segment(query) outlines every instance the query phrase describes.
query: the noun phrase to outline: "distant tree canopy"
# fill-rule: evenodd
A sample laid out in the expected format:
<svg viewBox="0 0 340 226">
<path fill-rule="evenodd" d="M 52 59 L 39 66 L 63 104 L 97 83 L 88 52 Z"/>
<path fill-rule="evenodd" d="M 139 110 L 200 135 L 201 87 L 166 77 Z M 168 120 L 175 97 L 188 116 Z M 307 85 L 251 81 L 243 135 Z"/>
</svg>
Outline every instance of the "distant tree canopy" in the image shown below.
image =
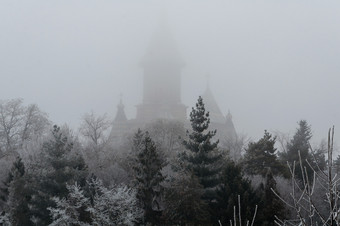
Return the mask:
<svg viewBox="0 0 340 226">
<path fill-rule="evenodd" d="M 322 153 L 313 154 L 309 141 L 312 137 L 311 127 L 306 120 L 302 120 L 298 122 L 298 127 L 292 139 L 287 144 L 287 152 L 281 152 L 280 157 L 283 164 L 288 162 L 292 167 L 295 162 L 295 175 L 298 179 L 303 180 L 303 174 L 301 170 L 301 167 L 306 169 L 309 179 L 312 179 L 314 174 L 313 167 L 316 171 L 319 169 L 315 166 L 319 163 L 324 161 L 324 157 Z M 320 165 L 321 169 L 323 167 Z M 301 163 L 300 161 L 301 158 Z"/>
<path fill-rule="evenodd" d="M 83 137 L 91 144 L 92 148 L 98 150 L 100 146 L 104 144 L 107 140 L 107 131 L 110 127 L 111 126 L 111 122 L 110 122 L 105 114 L 101 116 L 97 116 L 92 112 L 84 115 L 82 119 L 82 123 L 79 129 L 80 132 Z"/>
<path fill-rule="evenodd" d="M 243 162 L 244 168 L 245 173 L 252 175 L 261 175 L 264 177 L 267 173 L 269 168 L 274 175 L 284 174 L 286 171 L 286 167 L 278 159 L 275 146 L 276 138 L 272 136 L 269 132 L 265 130 L 264 135 L 259 141 L 255 142 L 250 142 L 247 147 L 245 151 L 246 151 Z"/>
<path fill-rule="evenodd" d="M 46 131 L 50 124 L 46 114 L 39 109 L 37 105 L 33 104 L 28 106 L 24 106 L 22 99 L 14 99 L 10 100 L 0 101 L 0 150 L 5 151 L 14 151 L 22 148 L 25 142 L 29 141 L 34 138 L 42 136 Z"/>
<path fill-rule="evenodd" d="M 105 116 L 85 115 L 80 130 L 80 138 L 69 129 L 55 126 L 48 132 L 49 121 L 44 113 L 35 105 L 23 106 L 21 100 L 0 101 L 0 174 L 0 225 L 142 225 L 215 225 L 246 224 L 247 220 L 251 220 L 257 205 L 257 212 L 254 225 L 268 226 L 273 225 L 276 216 L 280 219 L 292 218 L 286 210 L 290 204 L 284 205 L 274 193 L 282 193 L 283 198 L 293 199 L 287 191 L 290 181 L 285 178 L 287 172 L 286 161 L 292 166 L 295 161 L 295 184 L 303 188 L 307 183 L 300 183 L 303 178 L 300 168 L 304 167 L 310 178 L 316 173 L 318 180 L 321 173 L 315 171 L 330 165 L 325 159 L 324 153 L 328 146 L 323 143 L 314 151 L 309 144 L 312 135 L 310 125 L 304 120 L 300 121 L 294 137 L 285 143 L 285 151 L 278 155 L 275 145 L 278 138 L 265 131 L 263 137 L 257 141 L 248 143 L 242 161 L 219 149 L 219 141 L 215 139 L 217 131 L 209 131 L 210 121 L 209 112 L 206 112 L 203 100 L 200 96 L 190 114 L 191 128 L 186 131 L 184 122 L 160 120 L 147 124 L 143 131 L 139 130 L 134 134 L 128 134 L 119 145 L 112 142 L 108 136 L 109 122 Z M 312 196 L 313 205 L 321 206 L 320 210 L 326 217 L 330 208 L 322 205 L 327 198 L 328 192 Z M 340 157 L 334 161 L 335 169 L 340 172 Z M 308 201 L 296 205 L 298 212 L 301 205 L 305 213 L 307 209 L 305 205 Z M 245 144 L 243 139 L 236 139 L 238 148 Z M 239 210 L 243 219 L 237 218 Z M 10 152 L 16 155 L 5 155 Z"/>
</svg>

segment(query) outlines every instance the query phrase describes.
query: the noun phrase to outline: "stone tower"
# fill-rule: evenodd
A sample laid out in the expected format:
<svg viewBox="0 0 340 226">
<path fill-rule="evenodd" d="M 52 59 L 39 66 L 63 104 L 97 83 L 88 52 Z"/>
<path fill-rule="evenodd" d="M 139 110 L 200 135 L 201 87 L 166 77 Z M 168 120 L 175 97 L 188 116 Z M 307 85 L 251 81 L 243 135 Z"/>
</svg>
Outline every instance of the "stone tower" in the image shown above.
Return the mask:
<svg viewBox="0 0 340 226">
<path fill-rule="evenodd" d="M 142 59 L 141 65 L 143 70 L 143 102 L 137 106 L 137 113 L 136 120 L 142 122 L 148 122 L 157 119 L 168 119 L 184 121 L 186 118 L 186 106 L 181 103 L 181 71 L 184 66 L 184 63 L 178 51 L 174 38 L 169 31 L 169 27 L 166 21 L 164 20 L 160 24 L 153 37 L 145 55 Z"/>
</svg>

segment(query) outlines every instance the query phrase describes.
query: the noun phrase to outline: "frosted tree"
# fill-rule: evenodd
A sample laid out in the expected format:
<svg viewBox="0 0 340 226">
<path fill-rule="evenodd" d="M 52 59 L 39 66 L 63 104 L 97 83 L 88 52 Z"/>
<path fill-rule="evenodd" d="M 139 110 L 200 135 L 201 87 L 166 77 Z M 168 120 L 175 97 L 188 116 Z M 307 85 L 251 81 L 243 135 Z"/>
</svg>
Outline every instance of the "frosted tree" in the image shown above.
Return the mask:
<svg viewBox="0 0 340 226">
<path fill-rule="evenodd" d="M 108 130 L 111 126 L 111 122 L 108 118 L 106 114 L 101 115 L 97 115 L 93 112 L 87 113 L 82 117 L 82 121 L 79 130 L 81 140 L 83 144 L 82 152 L 85 160 L 88 166 L 90 171 L 96 175 L 100 176 L 107 171 L 112 167 L 112 163 L 113 153 L 109 146 L 110 145 L 106 145 L 108 140 Z"/>
<path fill-rule="evenodd" d="M 79 130 L 82 135 L 93 145 L 97 147 L 103 144 L 107 141 L 107 131 L 111 124 L 110 120 L 108 119 L 106 114 L 105 114 L 101 116 L 96 116 L 93 111 L 92 113 L 88 113 L 83 116 L 82 123 Z"/>
<path fill-rule="evenodd" d="M 98 180 L 94 180 L 89 184 L 95 189 L 95 194 L 92 206 L 87 209 L 87 210 L 91 215 L 93 225 L 133 225 L 141 219 L 143 215 L 143 210 L 139 208 L 138 203 L 136 190 L 129 188 L 124 184 L 114 186 L 109 189 L 104 186 L 101 181 L 97 179 Z"/>
<path fill-rule="evenodd" d="M 8 213 L 3 212 L 2 214 L 1 212 L 0 219 L 0 225 L 5 226 L 12 226 L 10 219 L 10 217 Z"/>
<path fill-rule="evenodd" d="M 25 143 L 35 137 L 41 136 L 46 130 L 50 124 L 46 113 L 42 112 L 38 107 L 39 106 L 33 104 L 28 106 L 24 106 L 22 99 L 15 99 L 11 100 L 0 101 L 0 148 L 4 151 L 8 151 L 10 152 L 22 148 Z"/>
<path fill-rule="evenodd" d="M 63 199 L 69 193 L 65 184 L 72 184 L 76 182 L 81 186 L 86 185 L 86 179 L 88 174 L 87 167 L 82 157 L 73 152 L 73 145 L 68 136 L 64 135 L 59 126 L 54 126 L 51 134 L 51 138 L 43 144 L 42 148 L 40 165 L 35 166 L 40 167 L 40 171 L 36 169 L 36 173 L 31 175 L 31 185 L 33 189 L 33 193 L 31 201 L 31 210 L 32 214 L 39 224 L 48 225 L 51 220 L 49 217 L 47 207 L 51 207 L 53 203 L 51 197 L 56 196 Z"/>
<path fill-rule="evenodd" d="M 82 226 L 93 225 L 97 226 L 104 225 L 135 225 L 141 218 L 144 212 L 138 206 L 135 190 L 124 185 L 117 185 L 111 188 L 106 188 L 99 179 L 93 179 L 88 185 L 94 194 L 92 200 L 88 197 L 86 197 L 84 190 L 77 184 L 67 186 L 68 194 L 66 198 L 53 197 L 56 207 L 49 207 L 50 214 L 53 220 L 50 226 L 59 225 L 77 225 Z M 81 220 L 81 214 L 89 216 L 88 221 Z"/>
<path fill-rule="evenodd" d="M 76 182 L 74 185 L 67 185 L 68 192 L 67 198 L 53 197 L 53 201 L 57 204 L 55 208 L 49 206 L 50 215 L 53 221 L 49 226 L 55 226 L 66 225 L 64 226 L 73 225 L 91 225 L 80 221 L 80 213 L 85 210 L 90 204 L 89 198 L 85 197 L 84 192 Z"/>
</svg>

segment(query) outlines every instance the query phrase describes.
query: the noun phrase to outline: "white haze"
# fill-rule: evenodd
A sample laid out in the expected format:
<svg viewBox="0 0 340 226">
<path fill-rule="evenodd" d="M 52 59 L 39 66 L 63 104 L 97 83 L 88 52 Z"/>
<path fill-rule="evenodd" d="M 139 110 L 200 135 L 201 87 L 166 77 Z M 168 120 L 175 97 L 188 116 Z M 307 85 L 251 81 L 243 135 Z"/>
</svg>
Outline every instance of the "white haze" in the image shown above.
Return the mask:
<svg viewBox="0 0 340 226">
<path fill-rule="evenodd" d="M 293 0 L 277 1 L 270 0 L 248 1 L 216 1 L 184 0 L 178 1 L 86 0 L 60 0 L 56 1 L 36 0 L 25 1 L 1 0 L 0 8 L 0 99 L 24 98 L 25 103 L 37 103 L 42 110 L 47 112 L 53 122 L 60 124 L 66 123 L 75 128 L 79 125 L 82 115 L 92 110 L 99 114 L 107 112 L 110 117 L 114 117 L 121 92 L 128 118 L 135 118 L 135 105 L 142 102 L 142 71 L 139 63 L 162 14 L 167 14 L 168 20 L 186 66 L 182 74 L 182 102 L 189 106 L 188 111 L 205 89 L 207 80 L 206 75 L 210 73 L 210 85 L 217 101 L 225 115 L 230 108 L 237 131 L 246 134 L 255 140 L 263 136 L 263 130 L 288 132 L 293 135 L 299 119 L 306 119 L 312 126 L 315 143 L 325 138 L 329 127 L 336 125 L 336 138 L 340 138 L 340 87 L 339 78 L 340 66 L 339 62 L 340 50 L 340 1 Z"/>
</svg>

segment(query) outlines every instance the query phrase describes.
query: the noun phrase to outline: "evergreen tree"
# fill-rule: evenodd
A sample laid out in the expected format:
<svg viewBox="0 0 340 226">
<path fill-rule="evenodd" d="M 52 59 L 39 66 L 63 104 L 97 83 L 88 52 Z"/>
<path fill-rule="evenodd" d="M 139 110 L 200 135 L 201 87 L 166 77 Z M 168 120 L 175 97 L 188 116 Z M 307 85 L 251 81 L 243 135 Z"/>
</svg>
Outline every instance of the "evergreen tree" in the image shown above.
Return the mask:
<svg viewBox="0 0 340 226">
<path fill-rule="evenodd" d="M 240 197 L 241 215 L 244 222 L 253 218 L 254 211 L 256 207 L 260 202 L 261 198 L 255 191 L 252 187 L 250 181 L 247 179 L 243 178 L 242 170 L 240 165 L 236 165 L 234 162 L 230 161 L 224 166 L 221 180 L 221 184 L 217 190 L 217 201 L 216 205 L 214 209 L 216 213 L 216 218 L 213 222 L 221 221 L 222 225 L 229 225 L 229 221 L 234 219 L 234 207 L 239 208 L 238 197 L 239 195 Z M 261 222 L 261 217 L 259 212 L 256 218 L 256 225 L 259 225 L 259 222 Z"/>
<path fill-rule="evenodd" d="M 26 183 L 27 178 L 26 177 L 25 167 L 20 157 L 17 157 L 16 161 L 14 162 L 10 172 L 6 181 L 8 186 L 5 190 L 7 191 L 6 205 L 6 209 L 7 215 L 11 224 L 15 226 L 18 225 L 32 225 L 32 222 L 30 222 L 30 214 L 29 203 L 31 196 L 30 191 Z"/>
<path fill-rule="evenodd" d="M 262 221 L 263 221 L 262 225 L 265 226 L 274 225 L 275 217 L 275 216 L 279 218 L 280 219 L 285 219 L 286 213 L 285 207 L 283 202 L 278 198 L 276 194 L 279 194 L 276 188 L 276 182 L 270 169 L 269 168 L 266 175 L 266 179 L 264 187 L 263 199 L 263 203 L 262 210 L 261 209 L 259 210 L 263 212 L 261 214 L 263 217 Z"/>
<path fill-rule="evenodd" d="M 327 145 L 325 141 L 322 141 L 318 147 L 316 149 L 312 150 L 313 152 L 312 151 L 313 162 L 311 163 L 314 170 L 319 170 L 323 171 L 327 166 L 327 162 L 325 157 L 325 153 L 327 153 Z"/>
<path fill-rule="evenodd" d="M 184 140 L 183 143 L 187 151 L 183 156 L 184 160 L 188 163 L 189 169 L 193 171 L 194 175 L 198 177 L 200 183 L 203 187 L 205 191 L 203 198 L 211 201 L 214 198 L 213 191 L 219 183 L 220 164 L 221 156 L 217 151 L 218 140 L 214 142 L 213 139 L 217 131 L 208 131 L 210 122 L 209 113 L 205 111 L 203 100 L 200 96 L 196 104 L 196 108 L 192 108 L 190 115 L 190 119 L 192 130 L 191 132 L 187 131 L 188 141 Z"/>
<path fill-rule="evenodd" d="M 5 181 L 3 182 L 4 186 L 5 187 L 0 188 L 0 189 L 2 193 L 0 197 L 2 201 L 3 200 L 5 202 L 8 200 L 9 190 L 10 185 L 14 178 L 14 175 L 21 177 L 25 174 L 25 168 L 21 158 L 19 157 L 18 156 L 15 162 L 14 162 L 12 167 Z"/>
<path fill-rule="evenodd" d="M 264 178 L 266 174 L 269 167 L 271 169 L 274 175 L 282 174 L 285 175 L 287 171 L 285 166 L 277 158 L 275 145 L 276 137 L 272 137 L 270 133 L 265 130 L 264 135 L 259 141 L 255 142 L 250 142 L 246 151 L 243 162 L 244 166 L 244 170 L 246 174 L 253 175 L 262 175 Z"/>
<path fill-rule="evenodd" d="M 206 223 L 209 221 L 209 214 L 207 211 L 208 207 L 206 202 L 202 200 L 202 196 L 204 191 L 202 186 L 199 182 L 197 177 L 190 172 L 181 172 L 171 179 L 170 183 L 169 188 L 166 189 L 165 196 L 165 200 L 166 208 L 163 213 L 163 217 L 164 217 L 167 223 L 179 225 L 198 225 Z"/>
<path fill-rule="evenodd" d="M 298 179 L 303 180 L 303 172 L 301 171 L 301 167 L 306 168 L 308 175 L 309 179 L 313 179 L 313 169 L 308 165 L 307 160 L 309 163 L 313 163 L 313 159 L 311 153 L 310 146 L 309 142 L 312 137 L 311 126 L 304 120 L 298 122 L 299 126 L 293 138 L 287 145 L 287 152 L 281 153 L 281 159 L 284 164 L 288 162 L 291 166 L 295 162 L 295 174 Z M 299 159 L 299 152 L 301 157 L 302 166 L 301 165 Z"/>
<path fill-rule="evenodd" d="M 53 221 L 49 226 L 70 225 L 90 225 L 84 223 L 86 222 L 81 222 L 79 214 L 80 211 L 83 210 L 87 211 L 90 206 L 90 202 L 88 198 L 84 195 L 84 192 L 77 183 L 73 185 L 67 185 L 67 190 L 68 188 L 69 193 L 66 198 L 53 197 L 52 199 L 56 204 L 56 208 L 48 207 L 50 214 Z"/>
<path fill-rule="evenodd" d="M 48 207 L 55 207 L 55 202 L 53 202 L 52 197 L 64 198 L 68 195 L 67 185 L 76 183 L 83 187 L 86 182 L 86 178 L 88 174 L 86 165 L 82 157 L 76 153 L 72 153 L 73 146 L 72 142 L 69 141 L 67 136 L 62 133 L 59 127 L 55 126 L 54 125 L 51 139 L 43 144 L 42 151 L 42 160 L 45 164 L 46 169 L 41 169 L 40 174 L 31 175 L 31 185 L 34 190 L 34 193 L 31 201 L 32 207 L 33 221 L 37 224 L 46 225 L 52 222 L 49 216 Z M 80 218 L 84 217 L 87 218 L 81 214 Z"/>
<path fill-rule="evenodd" d="M 137 192 L 137 197 L 141 205 L 144 210 L 144 222 L 153 224 L 157 222 L 161 212 L 162 207 L 160 202 L 162 190 L 163 190 L 161 183 L 164 181 L 164 177 L 161 171 L 165 164 L 160 157 L 158 153 L 154 143 L 147 132 L 142 136 L 140 136 L 140 132 L 134 137 L 142 140 L 135 141 L 136 149 L 138 149 L 135 164 L 133 168 L 134 170 L 135 180 Z"/>
</svg>

